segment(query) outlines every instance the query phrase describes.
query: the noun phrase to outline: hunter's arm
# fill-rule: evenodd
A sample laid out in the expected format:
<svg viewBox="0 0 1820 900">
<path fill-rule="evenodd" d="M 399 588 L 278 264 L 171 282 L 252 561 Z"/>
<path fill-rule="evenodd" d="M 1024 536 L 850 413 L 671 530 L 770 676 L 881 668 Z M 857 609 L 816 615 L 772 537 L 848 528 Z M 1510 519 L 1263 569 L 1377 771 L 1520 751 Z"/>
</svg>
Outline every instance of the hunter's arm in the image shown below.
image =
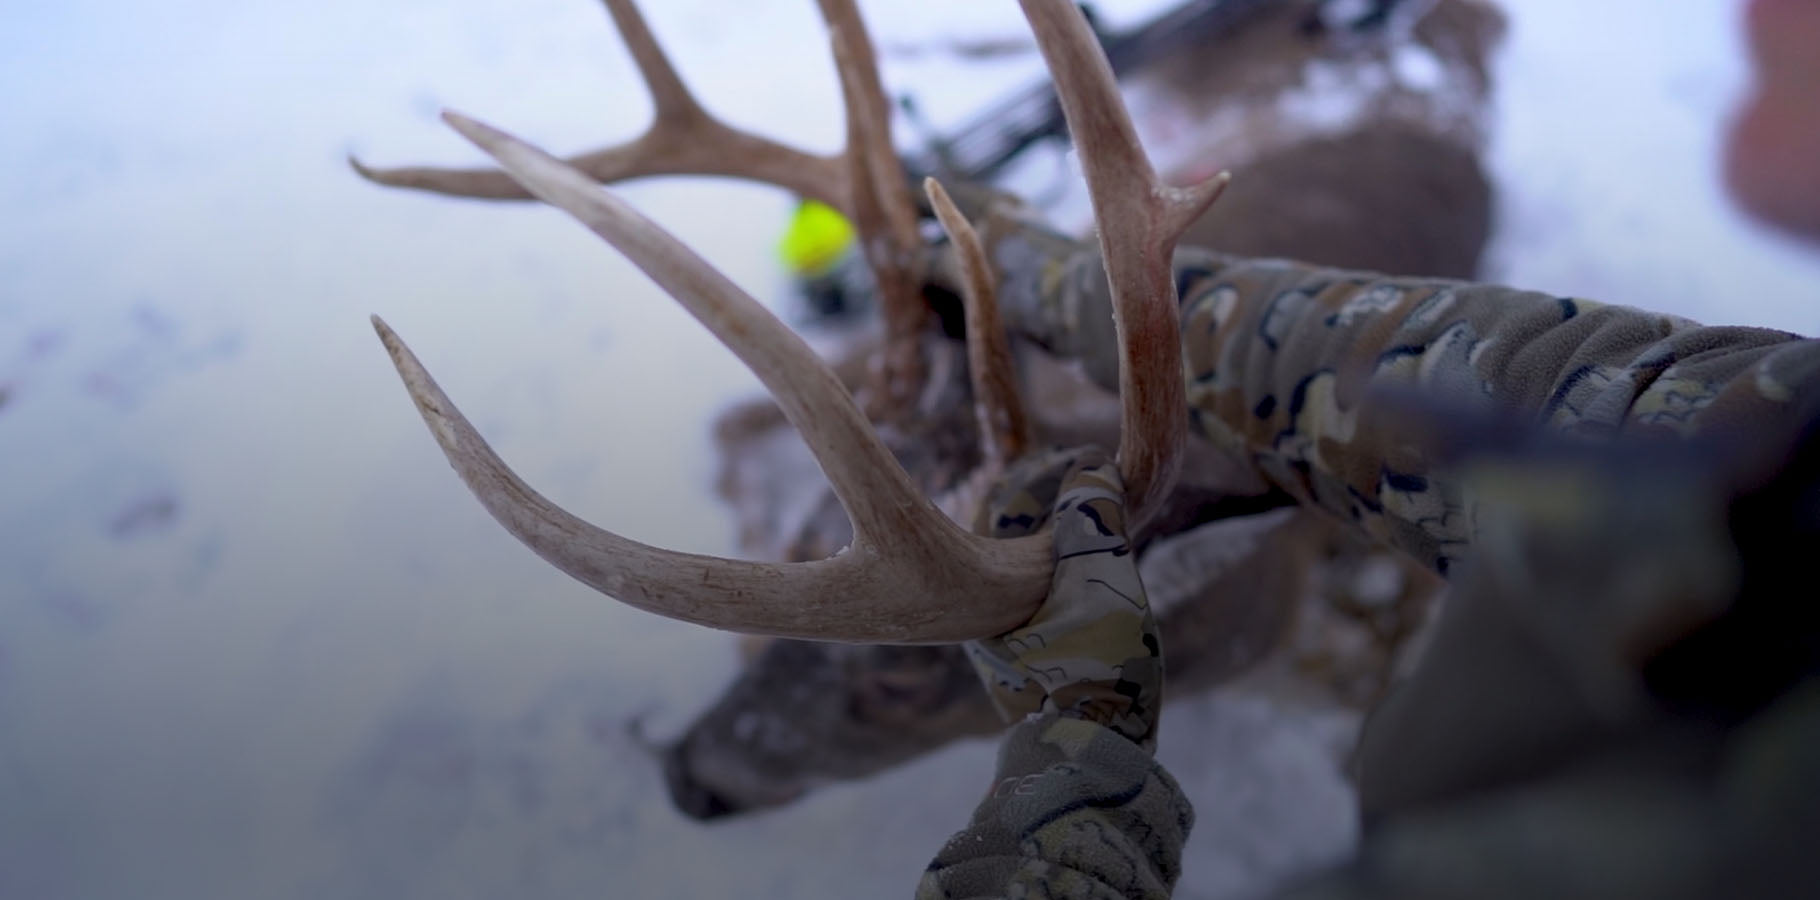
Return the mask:
<svg viewBox="0 0 1820 900">
<path fill-rule="evenodd" d="M 981 517 L 982 531 L 1001 538 L 1051 528 L 1056 564 L 1050 592 L 1030 622 L 999 636 L 967 644 L 968 655 L 1002 714 L 1016 723 L 1002 745 L 997 774 L 968 827 L 949 840 L 928 868 L 917 895 L 921 898 L 1051 897 L 1060 900 L 1166 900 L 1180 872 L 1181 851 L 1193 822 L 1192 808 L 1177 784 L 1152 758 L 1163 691 L 1163 646 L 1126 531 L 1123 482 L 1111 458 L 1095 447 L 1030 455 L 1011 465 L 990 495 Z"/>
<path fill-rule="evenodd" d="M 1106 727 L 1085 719 L 1061 718 L 1052 713 L 1027 719 L 1007 733 L 992 788 L 975 812 L 971 824 L 948 840 L 927 870 L 917 892 L 919 900 L 939 898 L 992 898 L 1016 894 L 1018 888 L 1041 888 L 1043 897 L 1082 899 L 1167 898 L 1180 873 L 1182 849 L 1193 821 L 1192 809 L 1176 782 L 1143 748 Z"/>
<path fill-rule="evenodd" d="M 1743 435 L 1739 472 L 1745 478 L 1782 456 L 1792 428 L 1820 399 L 1820 342 L 1768 329 L 1700 326 L 1685 319 L 1504 287 L 1330 269 L 1282 260 L 1239 259 L 1187 249 L 1176 255 L 1190 411 L 1196 432 L 1244 459 L 1271 482 L 1363 529 L 1445 574 L 1471 540 L 1468 509 L 1457 484 L 1436 470 L 1394 405 L 1399 390 L 1463 412 L 1498 412 L 1567 433 L 1588 436 L 1647 433 Z M 1027 228 L 1001 229 L 992 248 L 1001 277 L 1000 302 L 1009 327 L 1062 356 L 1077 357 L 1098 383 L 1116 390 L 1116 345 L 1104 277 L 1093 249 Z"/>
</svg>

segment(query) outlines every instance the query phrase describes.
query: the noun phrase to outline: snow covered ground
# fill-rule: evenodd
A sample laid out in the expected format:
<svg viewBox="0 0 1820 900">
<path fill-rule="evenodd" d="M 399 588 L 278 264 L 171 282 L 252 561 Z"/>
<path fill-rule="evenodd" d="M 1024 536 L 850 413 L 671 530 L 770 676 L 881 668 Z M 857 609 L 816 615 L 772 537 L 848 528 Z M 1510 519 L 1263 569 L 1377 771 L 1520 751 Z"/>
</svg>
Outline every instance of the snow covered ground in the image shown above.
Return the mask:
<svg viewBox="0 0 1820 900">
<path fill-rule="evenodd" d="M 0 42 L 0 489 L 0 896 L 25 898 L 750 896 L 803 898 L 905 892 L 942 838 L 964 820 L 989 772 L 993 746 L 977 742 L 761 818 L 705 827 L 680 819 L 622 725 L 640 712 L 663 735 L 706 703 L 735 667 L 730 638 L 624 609 L 567 580 L 507 538 L 454 479 L 422 428 L 365 319 L 383 313 L 528 481 L 591 521 L 666 548 L 726 553 L 732 540 L 709 494 L 708 416 L 757 383 L 633 269 L 556 212 L 387 193 L 356 180 L 341 159 L 352 148 L 372 162 L 475 161 L 478 155 L 433 120 L 446 103 L 565 151 L 632 134 L 648 106 L 598 6 L 581 0 L 341 0 L 283 7 L 216 0 L 8 5 Z M 1522 0 L 1501 60 L 1494 166 L 1502 194 L 1494 273 L 1499 280 L 1725 322 L 1820 332 L 1820 260 L 1742 220 L 1716 181 L 1719 129 L 1747 77 L 1733 1 Z M 1321 756 L 1346 723 L 1283 723 L 1259 705 L 1215 698 L 1174 708 L 1162 752 L 1195 797 L 1201 817 L 1182 896 L 1226 896 L 1260 878 L 1343 852 L 1353 835 L 1343 786 Z M 841 132 L 835 86 L 810 3 L 673 0 L 647 10 L 685 75 L 712 107 L 744 125 L 831 149 Z M 780 293 L 771 248 L 789 201 L 773 191 L 724 183 L 649 182 L 624 192 L 762 298 Z M 960 64 L 926 60 L 890 64 L 887 79 L 918 88 L 937 121 L 955 119 L 1033 76 L 1033 59 Z M 882 42 L 1023 31 L 1013 3 L 866 4 Z M 1162 0 L 1102 3 L 1115 26 L 1156 10 Z"/>
</svg>

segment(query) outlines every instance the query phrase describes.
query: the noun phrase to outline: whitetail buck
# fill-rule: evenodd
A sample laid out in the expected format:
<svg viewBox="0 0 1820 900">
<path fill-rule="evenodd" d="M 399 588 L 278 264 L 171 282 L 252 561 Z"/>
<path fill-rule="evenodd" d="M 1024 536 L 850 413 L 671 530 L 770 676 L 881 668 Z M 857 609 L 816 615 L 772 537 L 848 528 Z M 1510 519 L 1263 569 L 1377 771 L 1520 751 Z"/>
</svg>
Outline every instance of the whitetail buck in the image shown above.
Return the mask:
<svg viewBox="0 0 1820 900">
<path fill-rule="evenodd" d="M 1416 21 L 1419 47 L 1452 73 L 1440 98 L 1383 78 L 1390 46 L 1348 46 L 1306 34 L 1310 3 L 1289 3 L 1256 18 L 1212 55 L 1191 51 L 1161 61 L 1146 98 L 1179 122 L 1240 119 L 1244 126 L 1200 134 L 1201 142 L 1234 159 L 1246 176 L 1226 198 L 1249 227 L 1221 226 L 1222 216 L 1201 217 L 1191 227 L 1196 240 L 1250 254 L 1436 275 L 1473 275 L 1489 224 L 1490 188 L 1477 162 L 1478 124 L 1466 111 L 1483 107 L 1485 59 L 1502 20 L 1480 3 L 1451 0 Z M 867 164 L 895 167 L 875 73 L 841 68 L 852 133 L 846 169 L 716 125 L 687 93 L 630 4 L 607 3 L 657 101 L 657 123 L 633 144 L 578 157 L 576 165 L 600 181 L 663 173 L 724 174 L 773 182 L 853 212 L 879 271 L 887 338 L 853 347 L 837 365 L 845 385 L 864 396 L 885 443 L 926 492 L 960 503 L 984 461 L 968 364 L 962 344 L 925 327 L 924 306 L 955 286 L 938 271 L 918 273 L 903 261 L 921 252 L 898 221 L 909 205 L 893 182 L 851 195 Z M 700 816 L 752 809 L 795 796 L 808 784 L 871 773 L 960 737 L 1001 727 L 957 648 L 774 642 L 759 645 L 743 677 L 662 756 L 678 807 Z M 1288 644 L 1292 666 L 1353 705 L 1369 702 L 1383 689 L 1391 653 L 1424 615 L 1433 580 L 1327 525 L 1316 514 L 1203 529 L 1168 546 L 1148 574 L 1173 640 L 1168 669 L 1177 693 L 1224 681 Z M 743 548 L 761 558 L 800 562 L 831 558 L 853 539 L 842 499 L 816 485 L 814 457 L 777 405 L 762 401 L 730 412 L 717 426 L 723 453 L 722 493 L 734 506 Z M 1118 398 L 1037 353 L 1020 360 L 1034 441 L 1065 444 L 1118 441 Z M 1285 502 L 1220 456 L 1197 444 L 1188 473 L 1152 537 Z M 1270 111 L 1286 94 L 1303 89 L 1314 65 L 1336 66 L 1378 83 L 1355 122 L 1323 130 Z M 478 197 L 525 197 L 525 189 L 501 173 L 410 169 L 378 172 L 356 165 L 362 173 L 385 183 Z M 1394 572 L 1370 603 L 1348 607 L 1353 572 L 1365 565 Z M 871 58 L 852 12 L 824 6 L 831 21 L 860 36 L 842 57 Z M 1411 208 L 1436 196 L 1448 199 L 1441 215 Z M 1175 141 L 1179 167 L 1204 165 Z M 1297 621 L 1312 637 L 1286 641 Z"/>
<path fill-rule="evenodd" d="M 968 493 L 1027 443 L 1119 442 L 1118 399 L 1062 367 L 1027 357 L 1022 380 L 1032 395 L 1029 426 L 1021 424 L 1022 405 L 1001 398 L 988 405 L 1004 421 L 991 441 L 982 442 L 972 386 L 1010 380 L 1003 349 L 993 365 L 970 365 L 960 344 L 926 327 L 925 294 L 943 281 L 903 220 L 912 212 L 888 135 L 888 117 L 856 11 L 826 3 L 848 105 L 851 143 L 845 161 L 817 159 L 717 126 L 689 96 L 630 3 L 607 3 L 657 101 L 657 121 L 649 134 L 630 145 L 580 156 L 575 165 L 599 181 L 676 171 L 751 177 L 825 200 L 855 216 L 879 280 L 887 337 L 846 356 L 844 382 L 865 397 L 882 437 L 925 492 L 942 497 L 957 521 L 971 520 Z M 785 643 L 773 645 L 715 709 L 664 755 L 677 805 L 700 816 L 754 808 L 794 795 L 808 782 L 867 774 L 958 737 L 998 727 L 976 680 L 954 648 Z M 1261 590 L 1272 596 L 1295 597 L 1306 579 L 1303 569 L 1335 543 L 1333 531 L 1305 516 L 1252 526 L 1275 551 L 1226 580 L 1195 556 L 1234 557 L 1218 529 L 1196 538 L 1205 553 L 1175 552 L 1177 574 L 1152 574 L 1180 644 L 1169 659 L 1177 686 L 1216 683 L 1271 651 L 1289 627 L 1292 603 L 1238 603 Z M 832 558 L 853 540 L 846 498 L 783 475 L 813 470 L 811 450 L 785 426 L 788 407 L 764 403 L 733 413 L 718 427 L 729 458 L 723 484 L 738 500 L 743 546 L 763 558 L 802 562 Z M 1212 517 L 1268 508 L 1284 498 L 1225 500 L 1262 489 L 1202 447 L 1191 478 L 1152 533 L 1167 534 Z M 460 421 L 403 349 L 381 326 L 414 394 L 456 461 L 485 500 L 506 475 Z M 360 172 L 381 182 L 480 197 L 524 197 L 524 189 L 500 173 L 367 169 Z M 1488 187 L 1475 167 L 1461 188 L 1466 243 L 1485 228 L 1474 217 L 1487 207 Z M 809 752 L 769 753 L 760 738 L 785 731 L 807 735 Z M 1179 366 L 1167 354 L 1138 350 L 1135 357 L 1154 363 L 1169 398 Z M 1168 255 L 1151 246 L 1151 308 L 1174 308 L 1155 266 Z M 1244 72 L 1291 83 L 1294 67 L 1253 57 Z M 1174 345 L 1165 321 L 1130 333 L 1134 346 Z M 570 572 L 596 570 L 599 563 L 576 562 L 571 548 L 544 546 L 538 550 Z M 1404 172 L 1428 176 L 1421 129 L 1414 127 Z M 1169 445 L 1180 425 L 1140 424 L 1123 432 Z M 551 529 L 488 503 L 522 537 Z M 1287 9 L 1289 18 L 1272 15 L 1255 33 L 1294 28 L 1305 9 Z M 948 585 L 929 595 L 964 600 L 989 586 Z M 1133 166 L 1135 145 L 1130 134 L 1114 135 L 1122 159 L 1107 167 Z M 808 626 L 845 637 L 877 636 L 823 619 Z M 1429 143 L 1472 160 L 1472 148 L 1449 135 Z M 1399 622 L 1414 621 L 1421 605 L 1398 602 Z M 1326 219 L 1326 205 L 1314 197 L 1303 220 Z M 812 511 L 799 521 L 777 522 L 779 513 L 792 507 Z M 1478 245 L 1450 265 L 1468 275 Z M 1376 258 L 1388 267 L 1429 264 L 1420 256 L 1405 260 Z M 1399 594 L 1419 600 L 1427 583 L 1414 580 Z M 933 622 L 953 621 L 952 613 L 921 609 Z M 750 632 L 761 627 L 744 620 L 718 623 Z M 999 332 L 993 321 L 968 333 L 988 337 Z M 824 685 L 817 693 L 783 689 L 804 684 Z M 1206 221 L 1184 213 L 1173 226 Z M 734 728 L 757 717 L 766 728 Z M 1247 205 L 1258 192 L 1252 187 L 1238 196 Z M 1326 164 L 1343 163 L 1344 143 Z M 1277 245 L 1277 251 L 1300 256 L 1295 245 Z M 1403 244 L 1424 253 L 1425 241 L 1409 240 Z M 1144 416 L 1127 404 L 1127 422 Z M 1299 53 L 1322 44 L 1302 40 Z M 1140 444 L 1127 458 L 1152 452 Z"/>
<path fill-rule="evenodd" d="M 1055 356 L 1077 359 L 1088 378 L 1119 397 L 1117 445 L 1137 519 L 1168 527 L 1178 468 L 1192 456 L 1191 478 L 1211 506 L 1276 492 L 1324 512 L 1445 576 L 1473 545 L 1476 506 L 1380 387 L 1419 388 L 1477 412 L 1488 408 L 1586 438 L 1623 431 L 1674 436 L 1747 428 L 1757 441 L 1728 452 L 1713 479 L 1729 486 L 1762 484 L 1781 464 L 1820 392 L 1820 345 L 1771 331 L 1720 329 L 1595 303 L 1431 278 L 1404 278 L 1171 248 L 1219 191 L 1218 178 L 1187 191 L 1164 187 L 1153 175 L 1089 31 L 1068 3 L 1023 0 L 1067 112 L 1093 197 L 1100 247 L 1086 248 L 994 203 L 977 210 L 978 237 L 947 209 L 958 265 L 924 254 L 883 127 L 886 117 L 867 41 L 850 4 L 823 1 L 848 104 L 850 151 L 839 159 L 814 158 L 716 125 L 684 91 L 629 4 L 608 2 L 659 103 L 658 125 L 640 142 L 563 163 L 504 134 L 453 114 L 448 119 L 510 172 L 366 171 L 378 181 L 480 196 L 534 195 L 570 212 L 637 262 L 755 370 L 819 464 L 851 526 L 851 541 L 829 559 L 750 564 L 661 551 L 591 527 L 538 496 L 495 456 L 393 333 L 378 327 L 427 423 L 470 488 L 511 533 L 561 569 L 617 599 L 677 618 L 739 631 L 832 641 L 940 644 L 998 633 L 1026 617 L 1046 586 L 1049 552 L 1042 538 L 991 542 L 964 531 L 998 465 L 1038 439 L 1044 400 L 1019 403 L 1005 387 L 1018 382 L 993 321 Z M 866 387 L 870 421 L 836 374 L 750 299 L 595 183 L 679 171 L 750 177 L 824 199 L 853 216 L 879 278 L 886 325 L 878 373 Z M 1648 599 L 1612 618 L 1575 620 L 1569 640 L 1559 610 L 1518 610 L 1510 630 L 1560 644 L 1566 675 L 1497 683 L 1513 695 L 1568 684 L 1537 702 L 1565 707 L 1548 740 L 1578 739 L 1588 728 L 1628 727 L 1640 713 L 1610 689 L 1727 614 L 1704 582 L 1699 591 Z M 790 711 L 811 738 L 858 682 L 907 720 L 952 714 L 932 734 L 990 727 L 951 702 L 971 687 L 952 678 L 938 648 L 813 656 L 886 677 L 806 684 L 824 705 Z M 886 765 L 906 749 L 892 741 L 815 756 L 816 772 L 769 772 L 749 759 L 704 762 L 699 741 L 685 741 L 670 758 L 680 803 L 703 816 L 782 801 L 821 779 Z M 1236 582 L 1200 583 L 1217 634 L 1275 637 L 1285 620 L 1295 567 L 1264 555 L 1264 565 Z M 1483 773 L 1472 754 L 1446 751 L 1493 732 L 1509 744 L 1522 716 L 1473 734 L 1426 733 L 1415 749 L 1449 764 L 1367 781 L 1367 808 L 1378 812 L 1441 796 Z M 895 458 L 928 434 L 915 414 L 921 401 L 945 399 L 947 434 L 978 433 L 977 467 L 948 473 L 942 448 L 919 474 L 947 481 L 941 512 Z M 970 322 L 966 392 L 950 391 L 955 350 L 929 331 L 918 287 L 928 279 L 966 297 Z M 755 667 L 756 676 L 728 697 L 729 704 L 770 703 L 782 686 L 801 687 L 803 645 L 777 643 Z M 1412 750 L 1394 737 L 1367 744 L 1368 761 Z M 823 540 L 840 529 L 796 523 L 788 534 Z M 743 768 L 735 786 L 698 781 Z M 746 753 L 735 738 L 703 752 Z M 1230 654 L 1239 667 L 1262 649 Z M 1760 697 L 1723 697 L 1743 709 Z"/>
</svg>

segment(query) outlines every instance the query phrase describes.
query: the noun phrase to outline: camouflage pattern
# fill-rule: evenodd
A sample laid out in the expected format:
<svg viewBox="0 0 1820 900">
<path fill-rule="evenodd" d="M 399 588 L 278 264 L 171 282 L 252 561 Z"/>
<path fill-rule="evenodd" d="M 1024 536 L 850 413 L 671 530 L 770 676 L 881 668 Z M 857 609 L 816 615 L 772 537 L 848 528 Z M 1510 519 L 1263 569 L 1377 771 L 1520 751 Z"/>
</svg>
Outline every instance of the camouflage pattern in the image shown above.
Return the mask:
<svg viewBox="0 0 1820 900">
<path fill-rule="evenodd" d="M 999 710 L 1008 719 L 1023 718 L 1002 745 L 997 775 L 969 828 L 952 837 L 929 867 L 916 895 L 920 898 L 1027 896 L 1062 898 L 1167 897 L 1179 875 L 1181 853 L 1194 817 L 1180 786 L 1152 759 L 1163 677 L 1161 644 L 1125 524 L 1122 483 L 1115 464 L 1099 449 L 1085 448 L 1034 454 L 1013 465 L 997 482 L 982 507 L 975 529 L 999 537 L 1017 537 L 1053 527 L 1057 565 L 1050 595 L 1028 624 L 996 638 L 968 643 L 966 650 Z"/>
<path fill-rule="evenodd" d="M 1028 623 L 1001 636 L 967 644 L 968 653 L 1001 713 L 1010 721 L 1043 712 L 1097 722 L 1147 750 L 1154 750 L 1163 679 L 1162 649 L 1156 625 L 1126 531 L 1122 483 L 1115 464 L 1100 450 L 1086 449 L 1037 455 L 1012 467 L 982 507 L 980 529 L 996 537 L 1022 537 L 1052 523 L 1057 564 L 1048 598 Z"/>
<path fill-rule="evenodd" d="M 1811 554 L 1816 479 L 1785 484 L 1791 461 L 1814 461 L 1817 443 L 1794 450 L 1799 428 L 1820 410 L 1820 343 L 1765 329 L 1703 327 L 1685 320 L 1581 300 L 1454 281 L 1411 279 L 1183 250 L 1176 258 L 1194 429 L 1279 488 L 1454 578 L 1456 586 L 1425 659 L 1372 717 L 1356 761 L 1367 838 L 1353 863 L 1292 889 L 1292 896 L 1709 896 L 1729 887 L 1760 897 L 1820 882 L 1800 839 L 1820 826 L 1820 641 L 1806 568 L 1776 542 L 1794 534 Z M 1172 880 L 1176 851 L 1130 842 L 1162 835 L 1187 803 L 1145 753 L 1107 728 L 1050 714 L 1026 721 L 1006 740 L 1000 780 L 968 829 L 945 847 L 921 887 L 926 896 L 1159 896 Z M 1010 325 L 1114 389 L 1116 353 L 1103 276 L 1090 246 L 996 219 L 985 229 L 1001 271 L 1001 302 Z M 1042 479 L 1020 470 L 997 501 L 1009 527 L 1044 513 Z M 1078 728 L 1112 748 L 1084 766 L 1040 739 L 1050 727 Z M 1741 526 L 1752 503 L 1805 509 L 1806 524 Z M 1498 450 L 1498 441 L 1537 430 L 1563 441 Z M 1145 813 L 1110 799 L 1143 798 Z"/>
<path fill-rule="evenodd" d="M 1291 898 L 1809 896 L 1820 875 L 1810 838 L 1820 826 L 1820 616 L 1804 571 L 1820 530 L 1820 420 L 1814 421 L 1769 481 L 1739 487 L 1722 462 L 1738 451 L 1731 442 L 1575 442 L 1458 418 L 1433 430 L 1464 432 L 1460 450 L 1439 454 L 1448 475 L 1480 499 L 1477 551 L 1459 572 L 1428 655 L 1369 721 L 1358 755 L 1360 799 L 1369 830 L 1354 860 L 1285 889 Z M 1185 837 L 1167 817 L 1188 803 L 1147 756 L 1110 754 L 1091 765 L 1057 766 L 1029 748 L 1030 733 L 1058 720 L 1032 719 L 1005 746 L 999 783 L 968 829 L 947 845 L 923 883 L 923 896 L 1153 897 L 1175 875 L 1176 851 L 1155 841 Z M 1011 812 L 1000 793 L 1024 790 Z"/>
<path fill-rule="evenodd" d="M 915 894 L 921 900 L 944 898 L 1050 898 L 1068 900 L 1095 898 L 1167 898 L 1181 871 L 1181 851 L 1193 822 L 1193 812 L 1177 783 L 1144 749 L 1096 722 L 1049 713 L 1027 720 L 1012 730 L 1003 743 L 997 775 L 968 828 L 951 837 L 927 869 Z"/>
<path fill-rule="evenodd" d="M 1240 259 L 1200 250 L 1181 250 L 1175 258 L 1192 429 L 1304 504 L 1321 508 L 1444 575 L 1462 558 L 1473 540 L 1471 508 L 1459 485 L 1435 467 L 1398 407 L 1406 396 L 1591 439 L 1621 434 L 1683 438 L 1748 432 L 1755 440 L 1733 448 L 1725 467 L 1742 481 L 1766 474 L 1783 458 L 1796 426 L 1820 403 L 1820 342 L 1769 329 L 1701 326 L 1685 319 L 1583 300 L 1459 281 L 1394 277 L 1266 259 Z M 1074 357 L 1101 386 L 1117 390 L 1117 355 L 1105 278 L 1096 250 L 1019 221 L 992 220 L 988 246 L 1001 273 L 1000 304 L 1010 328 L 1063 356 Z"/>
</svg>

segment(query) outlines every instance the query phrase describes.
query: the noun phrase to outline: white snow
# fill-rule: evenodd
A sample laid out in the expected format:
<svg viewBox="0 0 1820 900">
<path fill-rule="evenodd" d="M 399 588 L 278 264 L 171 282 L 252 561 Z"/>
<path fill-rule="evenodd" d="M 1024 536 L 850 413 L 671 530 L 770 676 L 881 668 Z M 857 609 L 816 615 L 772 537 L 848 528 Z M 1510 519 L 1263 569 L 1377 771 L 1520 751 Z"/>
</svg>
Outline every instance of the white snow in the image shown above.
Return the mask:
<svg viewBox="0 0 1820 900">
<path fill-rule="evenodd" d="M 945 835 L 963 822 L 990 775 L 993 746 L 977 741 L 761 818 L 703 828 L 671 812 L 654 769 L 623 728 L 637 714 L 667 735 L 710 699 L 737 665 L 730 637 L 620 608 L 557 573 L 505 536 L 453 478 L 415 415 L 364 317 L 385 315 L 530 484 L 589 520 L 662 547 L 726 554 L 732 538 L 710 495 L 709 415 L 757 382 L 625 262 L 556 212 L 380 191 L 353 177 L 341 157 L 354 147 L 371 163 L 479 161 L 433 114 L 446 103 L 564 151 L 634 134 L 650 108 L 598 5 L 574 0 L 257 4 L 213 0 L 82 0 L 9 7 L 0 40 L 0 476 L 0 897 L 821 897 L 905 893 Z M 1718 132 L 1746 77 L 1733 3 L 1522 0 L 1499 71 L 1501 108 L 1491 157 L 1502 189 L 1497 278 L 1722 322 L 1820 331 L 1816 256 L 1746 222 L 1726 203 L 1715 176 Z M 1285 719 L 1254 703 L 1212 697 L 1174 708 L 1162 748 L 1201 810 L 1182 897 L 1228 896 L 1267 877 L 1343 852 L 1354 833 L 1344 786 L 1328 761 L 1347 723 Z M 810 3 L 682 0 L 644 5 L 685 76 L 711 107 L 742 125 L 831 150 L 842 133 L 834 82 Z M 628 196 L 763 298 L 782 291 L 771 250 L 789 203 L 777 192 L 720 181 L 627 185 Z M 887 79 L 917 86 L 932 119 L 947 125 L 1025 83 L 1039 68 L 1030 56 L 964 64 L 887 60 Z M 866 7 L 882 40 L 1023 34 L 1014 4 L 947 1 Z M 1120 25 L 1164 4 L 1102 4 Z"/>
</svg>

